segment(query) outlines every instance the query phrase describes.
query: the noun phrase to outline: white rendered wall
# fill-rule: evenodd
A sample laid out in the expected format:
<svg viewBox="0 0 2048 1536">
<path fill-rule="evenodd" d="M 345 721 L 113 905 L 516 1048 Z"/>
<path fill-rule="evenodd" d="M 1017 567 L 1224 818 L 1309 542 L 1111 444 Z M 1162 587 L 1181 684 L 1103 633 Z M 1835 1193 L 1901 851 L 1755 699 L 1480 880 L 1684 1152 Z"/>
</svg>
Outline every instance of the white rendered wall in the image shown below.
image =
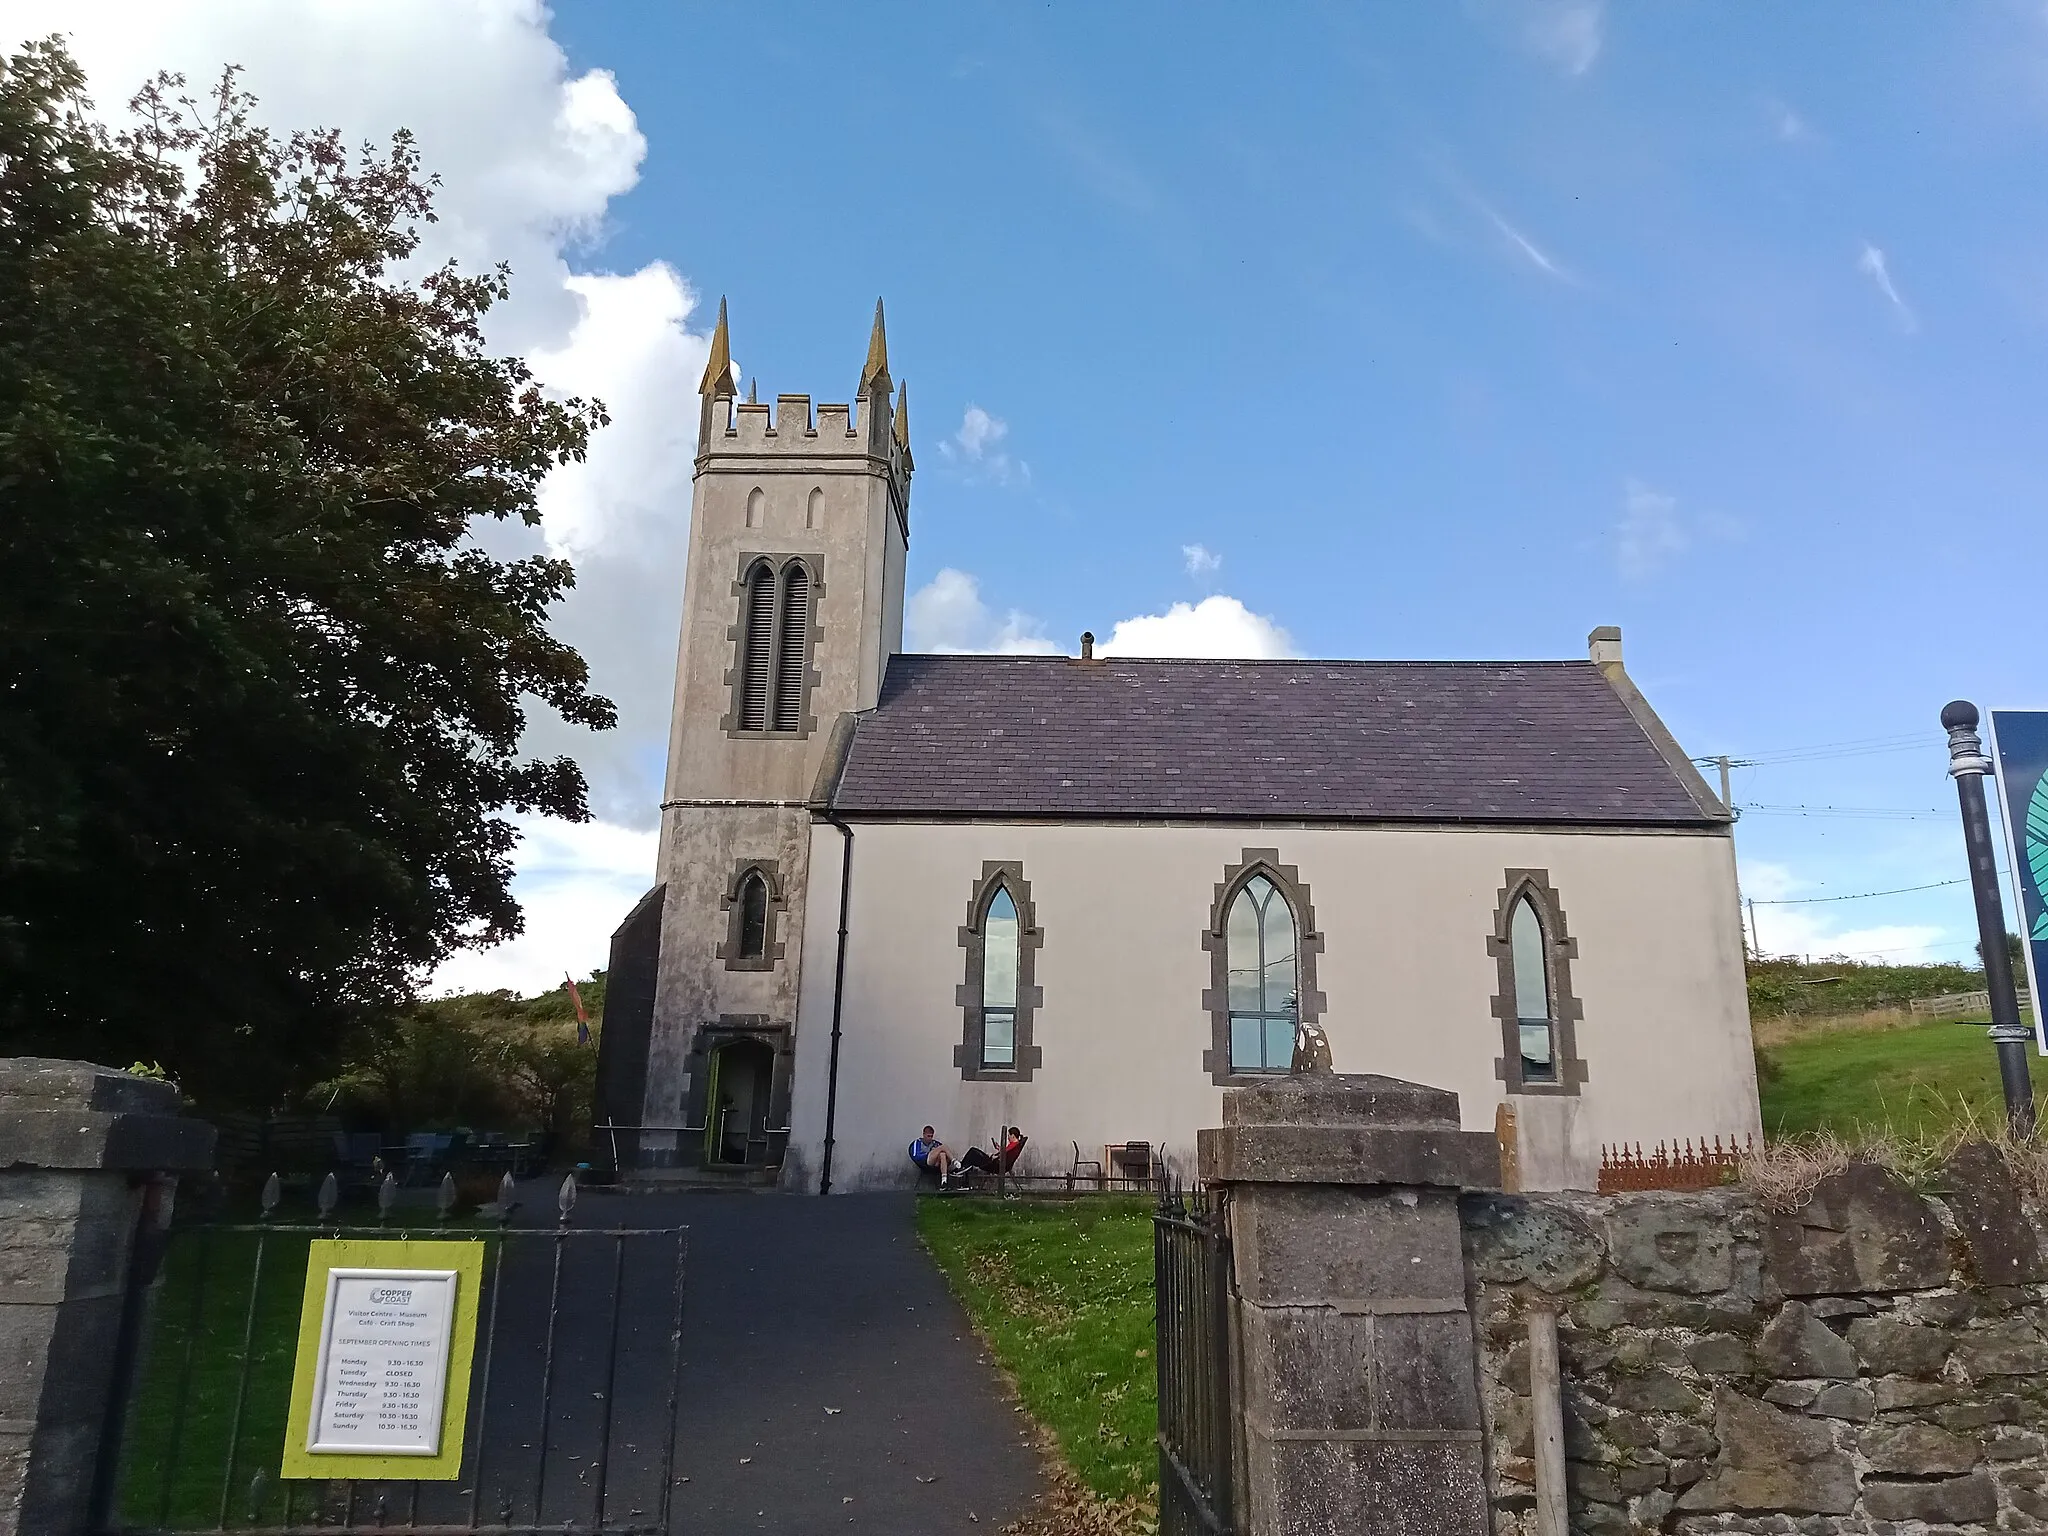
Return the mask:
<svg viewBox="0 0 2048 1536">
<path fill-rule="evenodd" d="M 1383 1073 L 1457 1091 L 1467 1128 L 1490 1129 L 1505 1089 L 1495 1074 L 1503 1033 L 1490 1008 L 1500 980 L 1487 943 L 1508 868 L 1546 869 L 1579 947 L 1570 980 L 1584 1011 L 1576 1042 L 1589 1077 L 1575 1102 L 1521 1095 L 1527 1187 L 1590 1185 L 1600 1143 L 1752 1133 L 1760 1129 L 1731 841 L 1724 835 L 1533 832 L 1460 829 L 856 823 L 833 1165 L 834 1192 L 909 1182 L 905 1146 L 926 1122 L 957 1148 L 986 1142 L 1006 1122 L 1030 1132 L 1036 1172 L 1065 1172 L 1078 1140 L 1086 1157 L 1100 1157 L 1103 1142 L 1148 1138 L 1191 1174 L 1196 1130 L 1219 1123 L 1222 1091 L 1202 1068 L 1213 1030 L 1201 996 L 1211 984 L 1211 955 L 1202 947 L 1217 884 L 1248 848 L 1273 848 L 1306 885 L 1324 941 L 1315 976 L 1338 1071 Z M 1028 1083 L 964 1082 L 955 1063 L 965 954 L 957 937 L 986 860 L 1020 860 L 1043 936 L 1034 978 L 1044 993 L 1032 1030 L 1044 1061 Z M 824 1136 L 842 835 L 823 822 L 814 827 L 787 1186 L 815 1189 Z"/>
</svg>

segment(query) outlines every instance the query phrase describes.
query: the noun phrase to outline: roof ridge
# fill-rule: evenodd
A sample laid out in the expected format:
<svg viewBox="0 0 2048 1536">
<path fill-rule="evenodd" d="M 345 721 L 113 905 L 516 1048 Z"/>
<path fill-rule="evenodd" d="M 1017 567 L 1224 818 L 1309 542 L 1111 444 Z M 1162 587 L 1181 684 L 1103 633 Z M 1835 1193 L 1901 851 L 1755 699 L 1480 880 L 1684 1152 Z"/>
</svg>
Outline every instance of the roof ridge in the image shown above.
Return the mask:
<svg viewBox="0 0 2048 1536">
<path fill-rule="evenodd" d="M 1135 664 L 1176 666 L 1181 665 L 1294 666 L 1550 666 L 1590 668 L 1596 665 L 1586 657 L 1506 658 L 1330 658 L 1142 657 L 1097 655 L 1089 664 L 1094 667 Z M 1021 654 L 978 652 L 936 652 L 902 651 L 894 654 L 908 660 L 981 663 L 992 662 L 1046 665 L 1079 663 L 1079 657 L 1063 654 Z"/>
</svg>

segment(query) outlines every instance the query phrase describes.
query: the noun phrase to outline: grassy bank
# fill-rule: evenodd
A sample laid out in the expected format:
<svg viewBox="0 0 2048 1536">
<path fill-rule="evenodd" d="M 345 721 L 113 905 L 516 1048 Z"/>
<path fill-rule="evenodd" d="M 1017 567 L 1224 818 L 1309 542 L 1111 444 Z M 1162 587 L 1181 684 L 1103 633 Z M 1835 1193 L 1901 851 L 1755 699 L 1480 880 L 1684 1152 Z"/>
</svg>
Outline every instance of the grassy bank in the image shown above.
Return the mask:
<svg viewBox="0 0 2048 1536">
<path fill-rule="evenodd" d="M 1996 1059 L 1982 1024 L 1947 1022 L 1888 1025 L 1880 1020 L 1831 1028 L 1823 1026 L 1780 1036 L 1759 1051 L 1763 1125 L 1770 1136 L 1829 1130 L 1846 1138 L 1873 1129 L 1919 1136 L 1943 1130 L 1972 1109 L 1983 1124 L 1996 1124 L 2003 1117 Z M 2037 1087 L 2048 1086 L 2048 1075 L 2036 1064 Z"/>
<path fill-rule="evenodd" d="M 939 1198 L 919 1201 L 920 1233 L 1001 1364 L 1012 1375 L 1026 1410 L 1054 1436 L 1068 1464 L 1090 1491 L 1110 1499 L 1155 1502 L 1157 1462 L 1151 1203 L 1143 1197 L 1099 1197 L 1064 1204 Z"/>
</svg>

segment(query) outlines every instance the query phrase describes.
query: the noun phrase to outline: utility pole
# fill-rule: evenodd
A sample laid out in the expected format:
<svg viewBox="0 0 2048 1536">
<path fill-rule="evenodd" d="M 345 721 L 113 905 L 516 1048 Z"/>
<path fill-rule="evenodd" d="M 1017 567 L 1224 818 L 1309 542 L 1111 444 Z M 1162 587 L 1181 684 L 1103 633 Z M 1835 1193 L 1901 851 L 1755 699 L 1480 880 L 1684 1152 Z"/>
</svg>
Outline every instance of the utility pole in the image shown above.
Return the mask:
<svg viewBox="0 0 2048 1536">
<path fill-rule="evenodd" d="M 1760 961 L 1763 957 L 1757 931 L 1754 911 L 1755 901 L 1749 898 L 1746 903 L 1748 918 L 1748 926 L 1752 958 Z"/>
<path fill-rule="evenodd" d="M 1728 756 L 1724 754 L 1703 760 L 1718 766 L 1721 800 L 1733 819 L 1739 819 L 1739 814 L 1733 804 L 1731 788 L 1731 767 L 1738 765 Z"/>
<path fill-rule="evenodd" d="M 1740 818 L 1732 800 L 1731 769 L 1736 766 L 1754 766 L 1747 761 L 1734 759 L 1724 753 L 1716 756 L 1692 759 L 1695 764 L 1714 766 L 1718 769 L 1721 801 L 1729 816 L 1731 824 Z M 1738 928 L 1743 929 L 1751 957 L 1761 959 L 1761 952 L 1755 941 L 1753 902 L 1748 903 L 1748 923 L 1745 930 L 1743 921 L 1745 902 L 1739 889 L 1739 871 L 1737 876 Z"/>
<path fill-rule="evenodd" d="M 2015 1139 L 2030 1136 L 2036 1123 L 2027 1052 L 2034 1035 L 2020 1020 L 1983 781 L 1993 770 L 1978 734 L 1979 712 L 1973 703 L 1957 699 L 1943 708 L 1939 720 L 1948 733 L 1951 758 L 1950 774 L 1956 783 L 1980 935 L 1980 944 L 1991 1016 L 1989 1036 L 1996 1048 L 2009 1127 Z"/>
</svg>

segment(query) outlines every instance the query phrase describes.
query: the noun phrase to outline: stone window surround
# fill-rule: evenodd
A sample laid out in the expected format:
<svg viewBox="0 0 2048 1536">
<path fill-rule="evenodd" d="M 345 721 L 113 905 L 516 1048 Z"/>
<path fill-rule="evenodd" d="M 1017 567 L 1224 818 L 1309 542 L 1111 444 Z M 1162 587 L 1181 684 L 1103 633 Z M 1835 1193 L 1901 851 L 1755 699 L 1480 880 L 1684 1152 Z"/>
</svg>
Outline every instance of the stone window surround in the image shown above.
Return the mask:
<svg viewBox="0 0 2048 1536">
<path fill-rule="evenodd" d="M 773 970 L 784 956 L 785 946 L 778 940 L 779 920 L 787 905 L 777 861 L 755 858 L 736 861 L 719 905 L 727 917 L 726 939 L 714 951 L 728 971 L 756 972 Z M 746 957 L 741 954 L 743 913 L 740 894 L 743 881 L 751 872 L 758 872 L 766 883 L 767 891 L 763 951 L 760 957 Z"/>
<path fill-rule="evenodd" d="M 1288 905 L 1296 926 L 1297 1019 L 1305 1023 L 1319 1019 L 1328 1004 L 1325 996 L 1316 986 L 1316 959 L 1324 947 L 1324 936 L 1315 926 L 1310 887 L 1300 879 L 1297 866 L 1281 864 L 1277 848 L 1243 848 L 1239 864 L 1226 866 L 1223 879 L 1215 887 L 1210 924 L 1201 935 L 1201 945 L 1211 955 L 1211 984 L 1202 994 L 1202 1007 L 1211 1015 L 1211 1047 L 1203 1053 L 1202 1067 L 1221 1086 L 1250 1085 L 1273 1079 L 1275 1072 L 1233 1070 L 1230 1060 L 1230 1016 L 1228 982 L 1227 924 L 1229 908 L 1238 891 L 1257 874 L 1267 875 Z"/>
<path fill-rule="evenodd" d="M 774 1052 L 767 1120 L 771 1133 L 788 1130 L 793 1072 L 793 1025 L 762 1014 L 722 1014 L 713 1022 L 699 1024 L 693 1032 L 685 1060 L 689 1078 L 683 1108 L 683 1124 L 700 1128 L 693 1132 L 685 1130 L 675 1158 L 683 1166 L 704 1166 L 702 1143 L 707 1108 L 706 1098 L 711 1054 L 720 1047 L 741 1039 L 759 1040 Z M 779 1166 L 787 1147 L 787 1136 L 778 1149 L 771 1134 L 771 1155 L 766 1166 Z"/>
<path fill-rule="evenodd" d="M 1576 1050 L 1576 1024 L 1583 1018 L 1583 1008 L 1572 989 L 1570 967 L 1577 954 L 1577 940 L 1568 934 L 1566 915 L 1546 869 L 1509 868 L 1505 872 L 1487 945 L 1497 964 L 1498 991 L 1491 1003 L 1492 1016 L 1500 1022 L 1503 1056 L 1495 1062 L 1495 1076 L 1505 1084 L 1507 1093 L 1534 1096 L 1576 1096 L 1587 1079 L 1587 1068 Z M 1517 904 L 1526 894 L 1531 900 L 1543 934 L 1557 1076 L 1554 1082 L 1527 1082 L 1522 1079 L 1519 1029 L 1510 924 Z"/>
<path fill-rule="evenodd" d="M 749 740 L 800 740 L 808 738 L 818 726 L 810 707 L 814 688 L 822 681 L 817 662 L 821 634 L 820 615 L 825 589 L 822 554 L 810 553 L 742 551 L 731 592 L 736 600 L 735 620 L 727 632 L 733 662 L 722 680 L 730 701 L 730 708 L 719 724 L 730 738 Z M 809 634 L 798 729 L 791 731 L 773 729 L 774 685 L 779 657 L 770 657 L 769 729 L 755 730 L 740 728 L 740 694 L 745 666 L 747 599 L 750 582 L 757 567 L 765 564 L 771 574 L 774 609 L 770 627 L 771 644 L 780 644 L 785 573 L 792 564 L 802 565 L 809 577 L 810 597 Z"/>
<path fill-rule="evenodd" d="M 1042 988 L 1035 984 L 1035 954 L 1044 942 L 1021 860 L 992 860 L 985 861 L 969 901 L 965 923 L 958 931 L 958 941 L 965 952 L 965 978 L 956 993 L 956 1002 L 962 1011 L 962 1039 L 953 1059 L 964 1081 L 1028 1082 L 1042 1062 L 1042 1048 L 1034 1043 L 1035 1014 L 1043 1002 Z M 1014 1035 L 1014 1065 L 1007 1067 L 984 1065 L 984 1046 L 982 1004 L 984 922 L 998 888 L 1007 889 L 1018 911 L 1018 990 Z"/>
</svg>

